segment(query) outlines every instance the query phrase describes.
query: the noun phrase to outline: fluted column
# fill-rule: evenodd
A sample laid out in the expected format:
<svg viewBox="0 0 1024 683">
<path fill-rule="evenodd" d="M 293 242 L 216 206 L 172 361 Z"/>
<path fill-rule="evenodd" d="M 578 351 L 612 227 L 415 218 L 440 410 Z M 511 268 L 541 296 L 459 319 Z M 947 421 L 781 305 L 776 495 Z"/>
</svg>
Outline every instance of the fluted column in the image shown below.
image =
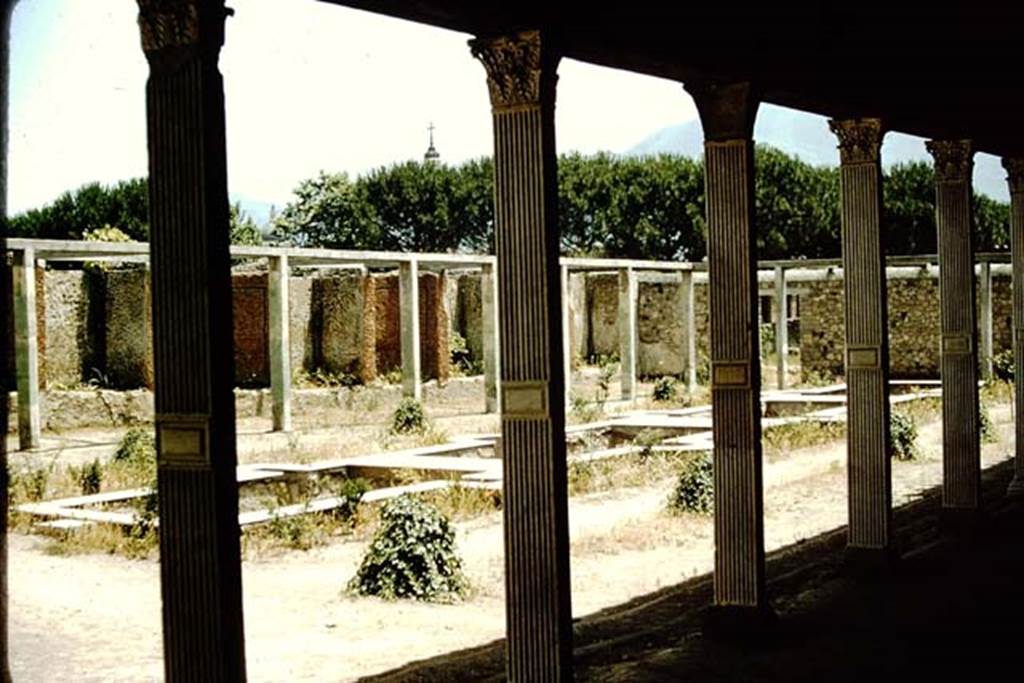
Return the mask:
<svg viewBox="0 0 1024 683">
<path fill-rule="evenodd" d="M 571 622 L 561 305 L 554 113 L 557 56 L 543 33 L 529 30 L 514 35 L 470 41 L 472 52 L 485 66 L 493 111 L 494 140 L 496 252 L 498 269 L 502 431 L 504 467 L 504 512 L 508 680 L 516 681 L 571 680 Z"/>
<path fill-rule="evenodd" d="M 892 513 L 889 406 L 889 356 L 886 283 L 883 239 L 881 230 L 882 200 L 880 149 L 884 132 L 879 119 L 830 120 L 830 127 L 838 138 L 841 162 L 841 223 L 844 278 L 844 298 L 848 426 L 847 431 L 848 467 L 848 557 L 857 560 L 888 561 L 892 545 Z"/>
<path fill-rule="evenodd" d="M 769 612 L 765 593 L 760 386 L 758 291 L 754 221 L 754 165 L 752 132 L 758 101 L 749 83 L 712 84 L 686 85 L 696 103 L 705 135 L 705 184 L 708 245 L 712 399 L 714 454 L 715 530 L 714 615 L 711 628 L 743 627 L 762 620 Z"/>
<path fill-rule="evenodd" d="M 1012 255 L 1012 302 L 1014 371 L 1015 475 L 1008 489 L 1008 495 L 1024 496 L 1024 157 L 1021 158 L 1004 158 L 1002 162 L 1006 170 L 1010 194 L 1010 231 Z"/>
<path fill-rule="evenodd" d="M 980 455 L 978 397 L 977 338 L 971 181 L 973 148 L 969 140 L 927 141 L 927 148 L 934 158 L 935 163 L 941 329 L 941 369 L 943 416 L 943 509 L 948 514 L 977 511 L 980 501 Z"/>
<path fill-rule="evenodd" d="M 167 681 L 241 681 L 245 676 L 236 468 L 229 232 L 223 86 L 218 66 L 226 13 L 223 0 L 138 0 L 142 46 L 150 66 L 147 95 L 153 331 L 165 675 Z"/>
</svg>

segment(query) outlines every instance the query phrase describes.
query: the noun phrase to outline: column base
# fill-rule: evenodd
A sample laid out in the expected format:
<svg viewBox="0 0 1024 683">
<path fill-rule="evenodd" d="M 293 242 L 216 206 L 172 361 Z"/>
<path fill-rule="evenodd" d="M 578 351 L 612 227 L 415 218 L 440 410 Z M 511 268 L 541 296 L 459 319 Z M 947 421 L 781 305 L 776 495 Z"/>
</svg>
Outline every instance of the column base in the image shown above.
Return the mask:
<svg viewBox="0 0 1024 683">
<path fill-rule="evenodd" d="M 708 608 L 703 617 L 702 629 L 705 636 L 716 639 L 737 641 L 763 643 L 777 635 L 779 618 L 769 605 L 755 607 L 741 606 L 720 606 L 716 605 Z"/>
<path fill-rule="evenodd" d="M 940 526 L 943 532 L 961 541 L 972 542 L 982 540 L 990 530 L 990 518 L 979 508 L 963 508 L 943 507 L 940 514 Z"/>
<path fill-rule="evenodd" d="M 843 568 L 846 573 L 858 579 L 885 579 L 890 577 L 897 571 L 899 564 L 899 555 L 893 547 L 873 548 L 847 546 L 844 551 L 843 558 Z"/>
<path fill-rule="evenodd" d="M 1024 477 L 1018 473 L 1010 483 L 1007 489 L 1006 495 L 1009 497 L 1024 498 Z"/>
</svg>

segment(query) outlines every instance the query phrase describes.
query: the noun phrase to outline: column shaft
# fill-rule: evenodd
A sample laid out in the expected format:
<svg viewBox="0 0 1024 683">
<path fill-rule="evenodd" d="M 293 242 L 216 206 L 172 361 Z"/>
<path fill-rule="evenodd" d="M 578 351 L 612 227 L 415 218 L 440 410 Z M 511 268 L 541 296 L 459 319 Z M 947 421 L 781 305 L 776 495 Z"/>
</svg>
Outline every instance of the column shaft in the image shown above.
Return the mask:
<svg viewBox="0 0 1024 683">
<path fill-rule="evenodd" d="M 422 383 L 421 360 L 418 263 L 414 260 L 400 264 L 399 279 L 401 355 L 403 396 L 412 398 L 418 401 L 422 399 Z"/>
<path fill-rule="evenodd" d="M 777 388 L 781 390 L 787 387 L 788 361 L 787 288 L 784 267 L 775 267 L 775 284 L 773 300 L 773 309 L 775 324 L 775 341 L 777 372 Z"/>
<path fill-rule="evenodd" d="M 972 151 L 969 140 L 929 141 L 926 146 L 935 159 L 939 276 L 942 340 L 940 368 L 942 384 L 943 422 L 943 508 L 976 511 L 980 502 L 980 455 L 978 399 L 977 338 L 971 181 Z"/>
<path fill-rule="evenodd" d="M 617 327 L 619 338 L 621 399 L 630 401 L 636 399 L 637 365 L 637 280 L 635 271 L 630 267 L 618 271 L 618 314 Z"/>
<path fill-rule="evenodd" d="M 39 377 L 38 372 L 38 330 L 36 288 L 36 263 L 33 248 L 15 252 L 13 274 L 16 378 L 18 401 L 18 429 L 20 450 L 39 448 L 41 434 Z"/>
<path fill-rule="evenodd" d="M 491 413 L 497 412 L 500 408 L 499 399 L 498 327 L 497 314 L 497 286 L 493 264 L 484 264 L 481 271 L 481 302 L 482 323 L 481 328 L 486 412 Z"/>
<path fill-rule="evenodd" d="M 705 190 L 707 211 L 713 429 L 715 508 L 715 605 L 730 610 L 766 612 L 764 552 L 760 392 L 759 316 L 754 219 L 754 167 L 752 129 L 758 103 L 748 83 L 687 86 L 697 104 L 705 134 Z"/>
<path fill-rule="evenodd" d="M 139 0 L 142 44 L 150 65 L 147 94 L 153 331 L 165 677 L 169 681 L 244 681 L 245 672 L 236 470 L 232 314 L 223 86 L 217 63 L 223 36 L 225 9 L 222 0 L 184 0 L 174 3 Z"/>
<path fill-rule="evenodd" d="M 289 263 L 286 255 L 269 258 L 270 264 L 268 290 L 270 333 L 269 337 L 273 426 L 274 431 L 291 431 L 291 383 L 289 321 Z"/>
<path fill-rule="evenodd" d="M 839 139 L 841 160 L 841 227 L 842 237 L 848 426 L 847 431 L 848 465 L 848 548 L 856 552 L 871 551 L 889 552 L 892 541 L 892 516 L 889 406 L 887 294 L 884 249 L 881 227 L 882 205 L 880 151 L 883 133 L 879 119 L 854 119 L 829 122 Z"/>
<path fill-rule="evenodd" d="M 556 162 L 554 135 L 555 68 L 558 60 L 540 31 L 528 31 L 511 36 L 471 41 L 471 50 L 486 68 L 493 111 L 494 141 L 496 250 L 499 280 L 502 399 L 502 448 L 504 464 L 504 512 L 508 680 L 517 681 L 572 680 L 572 642 L 563 368 Z"/>
<path fill-rule="evenodd" d="M 1008 490 L 1009 495 L 1024 496 L 1024 158 L 1004 158 L 1002 163 L 1007 172 L 1007 177 L 1010 193 L 1010 232 L 1012 256 L 1012 310 L 1013 330 L 1014 376 L 1015 473 Z"/>
</svg>

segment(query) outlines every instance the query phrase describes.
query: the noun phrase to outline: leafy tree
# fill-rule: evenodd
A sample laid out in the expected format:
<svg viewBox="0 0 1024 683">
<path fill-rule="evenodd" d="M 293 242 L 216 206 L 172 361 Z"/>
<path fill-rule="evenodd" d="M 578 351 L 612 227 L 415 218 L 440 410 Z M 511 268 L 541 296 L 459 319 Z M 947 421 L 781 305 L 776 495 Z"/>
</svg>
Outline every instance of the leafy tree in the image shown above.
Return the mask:
<svg viewBox="0 0 1024 683">
<path fill-rule="evenodd" d="M 230 206 L 230 240 L 232 244 L 252 246 L 260 246 L 263 242 L 262 234 L 260 231 L 253 218 L 242 209 L 240 203 L 236 202 Z"/>
<path fill-rule="evenodd" d="M 455 174 L 450 167 L 440 164 L 425 164 L 413 161 L 374 170 L 356 182 L 372 209 L 370 216 L 379 236 L 379 248 L 384 250 L 444 252 L 457 250 L 461 240 L 461 228 L 454 223 L 451 209 L 455 193 Z"/>
<path fill-rule="evenodd" d="M 133 240 L 144 241 L 148 238 L 148 183 L 144 177 L 119 182 L 111 186 L 104 186 L 98 183 L 90 183 L 75 190 L 65 192 L 50 204 L 13 217 L 9 222 L 9 232 L 12 236 L 53 239 L 81 239 L 84 233 L 110 226 L 117 227 Z"/>
<path fill-rule="evenodd" d="M 317 177 L 302 181 L 295 190 L 296 200 L 288 204 L 274 220 L 274 234 L 296 246 L 360 249 L 379 248 L 380 235 L 378 226 L 372 219 L 372 213 L 362 189 L 351 182 L 346 174 L 329 174 L 321 172 Z"/>
</svg>

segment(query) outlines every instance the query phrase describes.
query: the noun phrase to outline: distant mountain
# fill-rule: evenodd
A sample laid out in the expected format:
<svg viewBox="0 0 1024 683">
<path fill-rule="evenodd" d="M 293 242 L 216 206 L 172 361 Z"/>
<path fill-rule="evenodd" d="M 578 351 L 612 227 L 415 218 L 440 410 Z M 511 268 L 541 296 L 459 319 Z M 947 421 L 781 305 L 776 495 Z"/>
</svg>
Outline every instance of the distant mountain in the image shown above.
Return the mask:
<svg viewBox="0 0 1024 683">
<path fill-rule="evenodd" d="M 759 108 L 755 124 L 754 137 L 757 142 L 772 145 L 813 165 L 838 165 L 839 161 L 836 138 L 829 130 L 826 117 L 766 104 Z M 661 129 L 626 151 L 627 155 L 639 156 L 672 153 L 695 157 L 703 154 L 703 134 L 699 119 L 694 120 Z M 975 156 L 974 184 L 978 191 L 1004 202 L 1009 200 L 1005 173 L 998 158 L 984 154 Z M 884 166 L 913 161 L 932 161 L 925 148 L 923 139 L 899 133 L 887 133 L 883 142 L 882 157 Z"/>
<path fill-rule="evenodd" d="M 271 228 L 269 221 L 271 209 L 275 207 L 280 211 L 280 207 L 271 202 L 261 200 L 238 194 L 230 193 L 230 203 L 239 203 L 242 211 L 252 218 L 263 233 L 267 234 Z"/>
</svg>

